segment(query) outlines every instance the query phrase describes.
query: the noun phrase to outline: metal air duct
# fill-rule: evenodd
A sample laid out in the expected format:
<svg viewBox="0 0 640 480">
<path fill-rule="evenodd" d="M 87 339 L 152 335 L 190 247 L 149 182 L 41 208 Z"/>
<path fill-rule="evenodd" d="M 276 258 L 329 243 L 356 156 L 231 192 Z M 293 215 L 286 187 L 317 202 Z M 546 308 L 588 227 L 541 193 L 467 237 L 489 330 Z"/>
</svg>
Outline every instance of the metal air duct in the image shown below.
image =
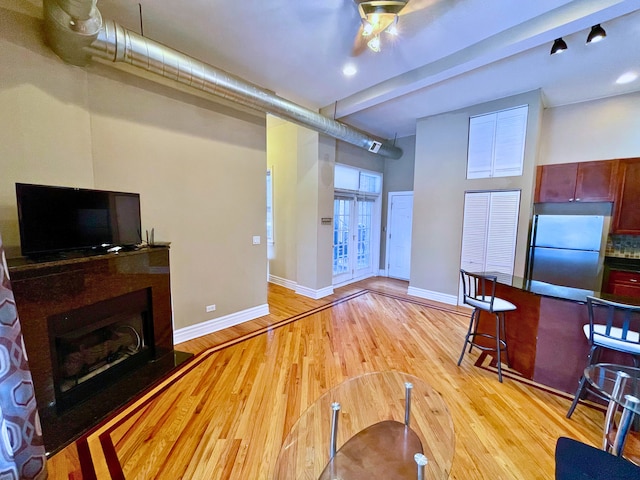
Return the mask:
<svg viewBox="0 0 640 480">
<path fill-rule="evenodd" d="M 124 62 L 159 76 L 176 81 L 191 88 L 226 99 L 256 110 L 268 113 L 383 156 L 396 159 L 403 155 L 400 148 L 287 100 L 219 69 L 124 28 L 113 21 L 103 21 L 96 5 L 96 0 L 44 0 L 45 30 L 48 41 L 53 50 L 64 60 L 75 65 L 86 65 L 94 56 L 114 62 Z"/>
</svg>

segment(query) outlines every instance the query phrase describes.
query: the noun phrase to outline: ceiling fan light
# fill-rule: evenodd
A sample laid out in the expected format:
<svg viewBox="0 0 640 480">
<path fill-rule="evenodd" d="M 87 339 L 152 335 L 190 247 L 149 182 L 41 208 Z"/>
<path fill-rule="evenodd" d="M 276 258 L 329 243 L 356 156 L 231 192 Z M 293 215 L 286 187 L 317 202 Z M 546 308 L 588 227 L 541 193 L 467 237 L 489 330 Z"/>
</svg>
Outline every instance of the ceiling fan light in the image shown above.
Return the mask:
<svg viewBox="0 0 640 480">
<path fill-rule="evenodd" d="M 606 37 L 606 31 L 602 28 L 600 24 L 592 26 L 591 30 L 586 40 L 586 44 L 595 43 L 599 42 Z"/>
<path fill-rule="evenodd" d="M 386 32 L 392 35 L 397 36 L 398 34 L 398 30 L 397 26 L 398 22 L 398 17 L 396 14 L 393 22 L 392 22 L 386 30 Z"/>
<path fill-rule="evenodd" d="M 554 42 L 550 52 L 550 56 L 562 52 L 568 49 L 566 42 L 561 38 L 557 38 Z"/>
<path fill-rule="evenodd" d="M 371 35 L 371 32 L 372 34 L 374 28 L 372 24 L 368 21 L 363 19 L 363 26 L 362 35 L 366 37 Z"/>
<path fill-rule="evenodd" d="M 379 35 L 375 35 L 367 44 L 368 48 L 377 53 L 378 52 L 380 51 L 380 39 Z"/>
</svg>

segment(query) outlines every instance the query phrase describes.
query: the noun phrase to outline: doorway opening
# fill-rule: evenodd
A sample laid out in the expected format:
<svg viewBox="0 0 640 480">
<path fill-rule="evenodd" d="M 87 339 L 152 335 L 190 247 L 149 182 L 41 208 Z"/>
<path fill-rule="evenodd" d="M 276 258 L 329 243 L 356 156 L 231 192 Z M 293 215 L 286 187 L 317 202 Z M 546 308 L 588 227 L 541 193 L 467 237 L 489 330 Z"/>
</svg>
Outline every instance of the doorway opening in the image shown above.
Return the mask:
<svg viewBox="0 0 640 480">
<path fill-rule="evenodd" d="M 380 254 L 380 197 L 382 178 L 380 173 L 366 171 L 342 165 L 336 165 L 334 204 L 333 261 L 333 286 L 340 285 L 363 279 L 377 274 Z"/>
</svg>

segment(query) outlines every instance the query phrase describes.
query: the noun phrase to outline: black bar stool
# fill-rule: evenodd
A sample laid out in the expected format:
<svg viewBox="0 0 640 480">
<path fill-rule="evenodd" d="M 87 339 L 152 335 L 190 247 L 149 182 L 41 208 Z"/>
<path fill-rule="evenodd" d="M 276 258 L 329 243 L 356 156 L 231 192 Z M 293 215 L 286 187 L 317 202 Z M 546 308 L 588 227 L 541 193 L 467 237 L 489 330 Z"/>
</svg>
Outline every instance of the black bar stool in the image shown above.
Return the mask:
<svg viewBox="0 0 640 480">
<path fill-rule="evenodd" d="M 470 353 L 474 346 L 484 351 L 495 351 L 497 355 L 497 366 L 499 382 L 502 382 L 501 353 L 503 349 L 506 356 L 507 365 L 510 366 L 507 347 L 504 317 L 505 312 L 515 310 L 517 307 L 511 303 L 495 296 L 497 276 L 481 273 L 471 273 L 461 269 L 460 271 L 462 280 L 464 304 L 474 307 L 462 351 L 458 361 L 458 367 L 461 363 L 468 343 Z M 484 311 L 494 314 L 496 319 L 496 335 L 477 332 L 480 315 L 480 311 Z M 475 342 L 476 337 L 495 339 L 495 347 L 488 347 Z"/>
<path fill-rule="evenodd" d="M 601 350 L 606 348 L 631 355 L 635 367 L 640 368 L 640 306 L 625 304 L 609 300 L 588 296 L 587 304 L 589 323 L 583 326 L 583 331 L 589 343 L 590 347 L 586 367 L 598 363 Z M 574 399 L 566 416 L 570 418 L 578 403 L 585 395 L 589 389 L 598 396 L 602 396 L 590 389 L 584 373 L 580 379 Z"/>
</svg>

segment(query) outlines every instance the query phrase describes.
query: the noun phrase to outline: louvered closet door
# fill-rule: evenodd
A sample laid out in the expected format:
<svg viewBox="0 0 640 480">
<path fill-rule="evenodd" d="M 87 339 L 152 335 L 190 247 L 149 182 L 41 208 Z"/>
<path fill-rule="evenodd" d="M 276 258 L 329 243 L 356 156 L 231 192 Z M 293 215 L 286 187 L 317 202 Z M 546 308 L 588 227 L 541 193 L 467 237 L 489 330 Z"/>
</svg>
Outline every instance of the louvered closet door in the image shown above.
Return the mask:
<svg viewBox="0 0 640 480">
<path fill-rule="evenodd" d="M 520 197 L 520 191 L 493 191 L 491 192 L 469 192 L 465 194 L 465 204 L 461 264 L 462 268 L 472 271 L 490 271 L 513 275 Z"/>
<path fill-rule="evenodd" d="M 520 191 L 508 191 L 506 192 L 492 192 L 489 216 L 487 238 L 487 253 L 485 263 L 485 271 L 494 271 L 513 275 L 520 197 Z"/>
<path fill-rule="evenodd" d="M 484 271 L 486 254 L 487 236 L 487 226 L 490 208 L 490 192 L 482 192 L 480 193 L 465 193 L 464 216 L 461 268 L 473 272 Z"/>
</svg>

